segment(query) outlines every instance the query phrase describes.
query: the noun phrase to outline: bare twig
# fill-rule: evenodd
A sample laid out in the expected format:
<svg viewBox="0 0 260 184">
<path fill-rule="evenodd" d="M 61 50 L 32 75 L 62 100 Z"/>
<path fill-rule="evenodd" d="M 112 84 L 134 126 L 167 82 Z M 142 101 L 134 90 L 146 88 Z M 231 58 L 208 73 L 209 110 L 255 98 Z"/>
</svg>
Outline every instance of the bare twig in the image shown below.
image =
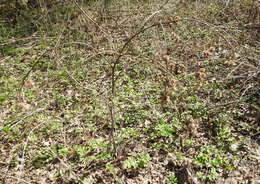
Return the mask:
<svg viewBox="0 0 260 184">
<path fill-rule="evenodd" d="M 28 184 L 32 184 L 32 183 L 22 179 L 20 179 L 16 177 L 10 176 L 6 176 L 6 178 L 10 178 L 14 179 L 18 181 L 20 180 L 19 184 L 20 183 L 22 182 Z M 18 182 L 17 181 L 17 183 L 18 183 Z"/>
<path fill-rule="evenodd" d="M 21 81 L 20 87 L 20 91 L 21 91 L 26 80 L 32 71 L 33 71 L 40 61 L 40 60 L 48 51 L 49 50 L 44 50 L 46 51 L 43 51 L 37 59 L 38 60 L 35 60 L 32 66 L 27 72 L 24 76 Z"/>
<path fill-rule="evenodd" d="M 239 67 L 245 63 L 245 60 L 244 62 L 240 62 L 239 65 L 238 65 L 232 70 L 231 71 L 227 76 L 226 79 L 228 79 L 234 71 L 236 71 Z"/>
<path fill-rule="evenodd" d="M 0 46 L 4 46 L 10 44 L 15 43 L 19 41 L 23 41 L 35 39 L 39 38 L 40 37 L 31 36 L 29 37 L 23 38 L 13 39 L 13 38 L 8 41 L 4 43 L 0 44 Z"/>
<path fill-rule="evenodd" d="M 26 149 L 28 145 L 29 139 L 33 132 L 45 123 L 46 123 L 45 121 L 36 126 L 30 131 L 28 136 L 27 137 L 26 141 L 23 148 L 22 155 L 20 159 L 20 163 L 21 161 L 19 171 L 18 182 L 16 183 L 20 183 L 22 181 L 21 176 L 22 173 L 24 169 L 25 159 Z"/>
<path fill-rule="evenodd" d="M 212 109 L 216 107 L 223 106 L 231 105 L 232 104 L 236 104 L 240 103 L 245 102 L 245 99 L 238 99 L 240 100 L 230 101 L 225 103 L 221 103 L 215 104 L 211 106 Z"/>
<path fill-rule="evenodd" d="M 116 90 L 115 92 L 116 86 L 116 82 L 119 76 L 120 75 L 115 75 L 117 65 L 121 62 L 120 61 L 121 57 L 124 55 L 123 53 L 127 47 L 132 41 L 135 38 L 140 34 L 145 31 L 155 26 L 157 26 L 161 24 L 162 23 L 157 23 L 150 26 L 146 27 L 147 23 L 156 15 L 161 12 L 161 10 L 165 4 L 169 1 L 165 1 L 167 2 L 162 6 L 161 5 L 161 9 L 152 13 L 144 22 L 141 28 L 129 38 L 118 52 L 119 54 L 115 61 L 114 61 L 112 65 L 111 78 L 111 82 L 112 96 L 110 100 L 110 102 L 111 102 L 109 107 L 111 119 L 111 125 L 112 127 L 111 136 L 114 137 L 115 126 L 115 122 L 114 105 L 114 98 L 116 94 Z M 112 151 L 115 153 L 116 148 L 115 147 L 115 143 L 113 139 Z"/>
<path fill-rule="evenodd" d="M 0 64 L 4 63 L 5 61 L 11 58 L 11 56 L 8 56 L 0 60 Z"/>
<path fill-rule="evenodd" d="M 196 22 L 200 24 L 202 24 L 208 27 L 212 27 L 218 29 L 219 29 L 218 27 L 210 23 L 203 21 L 202 21 L 198 19 L 197 19 L 183 18 L 185 19 L 180 19 L 184 21 L 189 21 Z M 234 47 L 224 35 L 219 32 L 219 30 L 215 32 L 226 41 L 230 47 L 230 48 L 234 48 Z M 226 33 L 228 36 L 228 33 L 224 30 L 222 28 L 222 31 Z M 238 45 L 238 42 L 235 43 Z M 234 39 L 233 41 L 235 41 Z"/>
<path fill-rule="evenodd" d="M 50 146 L 48 146 L 48 148 L 52 155 L 59 160 L 62 165 L 70 171 L 70 175 L 71 173 L 74 178 L 79 178 L 79 177 L 72 169 L 68 164 L 67 165 L 63 159 L 62 159 L 52 150 Z"/>
<path fill-rule="evenodd" d="M 37 113 L 46 109 L 47 107 L 47 106 L 40 108 L 39 108 L 32 112 L 26 115 L 20 119 L 10 124 L 12 125 L 10 126 L 11 128 L 18 125 L 20 123 L 24 120 L 32 116 Z"/>
<path fill-rule="evenodd" d="M 103 29 L 100 25 L 97 25 L 99 24 L 95 22 L 87 13 L 77 2 L 76 0 L 71 0 L 79 9 L 87 18 L 99 28 L 102 32 L 103 33 L 107 36 L 109 36 Z"/>
</svg>

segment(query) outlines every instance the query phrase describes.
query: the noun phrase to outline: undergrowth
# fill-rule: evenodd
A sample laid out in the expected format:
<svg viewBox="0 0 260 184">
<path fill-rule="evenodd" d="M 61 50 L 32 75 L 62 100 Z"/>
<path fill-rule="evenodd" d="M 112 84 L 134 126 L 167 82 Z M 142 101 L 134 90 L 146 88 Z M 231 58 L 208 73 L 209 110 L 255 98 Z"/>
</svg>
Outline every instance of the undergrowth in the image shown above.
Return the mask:
<svg viewBox="0 0 260 184">
<path fill-rule="evenodd" d="M 259 52 L 257 48 L 259 37 L 257 29 L 251 29 L 252 25 L 258 24 L 252 16 L 252 11 L 257 5 L 252 0 L 237 1 L 227 4 L 217 1 L 168 1 L 162 2 L 150 1 L 112 1 L 104 7 L 102 2 L 83 3 L 74 1 L 51 7 L 44 17 L 33 21 L 33 25 L 28 26 L 22 21 L 16 24 L 6 22 L 0 23 L 0 140 L 0 183 L 168 183 L 194 183 L 255 182 L 259 181 L 259 167 L 257 163 L 259 155 L 260 90 L 259 85 L 260 73 Z"/>
</svg>

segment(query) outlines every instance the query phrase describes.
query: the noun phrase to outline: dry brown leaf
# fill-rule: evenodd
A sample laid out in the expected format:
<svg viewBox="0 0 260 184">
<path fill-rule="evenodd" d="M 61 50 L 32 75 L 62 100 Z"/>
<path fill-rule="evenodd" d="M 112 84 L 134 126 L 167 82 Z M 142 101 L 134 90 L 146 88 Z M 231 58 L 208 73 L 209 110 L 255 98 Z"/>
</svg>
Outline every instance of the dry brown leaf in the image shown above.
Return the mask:
<svg viewBox="0 0 260 184">
<path fill-rule="evenodd" d="M 24 109 L 27 110 L 29 110 L 31 107 L 31 105 L 27 103 L 22 102 L 18 104 L 20 105 L 19 106 Z"/>
<path fill-rule="evenodd" d="M 211 51 L 209 50 L 205 50 L 205 52 L 204 50 L 202 54 L 204 58 L 208 58 L 208 57 L 213 55 Z"/>
<path fill-rule="evenodd" d="M 170 58 L 168 55 L 163 55 L 162 58 L 163 61 L 168 62 L 169 62 Z"/>
<path fill-rule="evenodd" d="M 198 90 L 202 87 L 202 83 L 200 82 L 196 84 L 193 88 L 193 90 L 197 91 Z"/>
<path fill-rule="evenodd" d="M 176 43 L 180 42 L 181 39 L 180 38 L 177 34 L 173 33 L 172 38 L 172 40 Z"/>
<path fill-rule="evenodd" d="M 28 80 L 24 83 L 24 87 L 29 88 L 33 88 L 35 85 L 35 83 L 30 79 Z"/>
<path fill-rule="evenodd" d="M 196 135 L 197 133 L 198 124 L 197 120 L 196 120 L 191 117 L 191 119 L 190 117 L 187 121 L 187 124 L 189 129 L 189 133 L 190 137 L 192 137 Z"/>
<path fill-rule="evenodd" d="M 236 64 L 237 63 L 233 60 L 228 60 L 224 62 L 224 65 L 227 66 L 235 66 Z"/>
<path fill-rule="evenodd" d="M 195 73 L 195 75 L 196 79 L 200 80 L 206 77 L 206 74 L 202 72 L 199 72 Z"/>
</svg>

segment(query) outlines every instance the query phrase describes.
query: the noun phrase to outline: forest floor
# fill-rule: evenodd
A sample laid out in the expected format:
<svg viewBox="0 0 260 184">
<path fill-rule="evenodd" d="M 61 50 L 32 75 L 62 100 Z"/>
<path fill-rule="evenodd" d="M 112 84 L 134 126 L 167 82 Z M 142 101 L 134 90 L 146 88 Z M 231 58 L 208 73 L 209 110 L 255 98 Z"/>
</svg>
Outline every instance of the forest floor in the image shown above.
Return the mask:
<svg viewBox="0 0 260 184">
<path fill-rule="evenodd" d="M 260 183 L 260 128 L 260 72 L 259 29 L 254 28 L 255 21 L 252 11 L 256 5 L 250 0 L 242 0 L 235 4 L 226 5 L 212 1 L 156 1 L 130 2 L 125 0 L 115 2 L 103 10 L 99 2 L 86 5 L 73 3 L 51 7 L 37 20 L 12 26 L 4 22 L 0 23 L 0 184 L 25 183 L 37 183 L 41 184 L 54 183 L 74 183 L 93 184 L 97 183 L 138 184 L 182 184 L 186 183 L 255 184 Z"/>
</svg>

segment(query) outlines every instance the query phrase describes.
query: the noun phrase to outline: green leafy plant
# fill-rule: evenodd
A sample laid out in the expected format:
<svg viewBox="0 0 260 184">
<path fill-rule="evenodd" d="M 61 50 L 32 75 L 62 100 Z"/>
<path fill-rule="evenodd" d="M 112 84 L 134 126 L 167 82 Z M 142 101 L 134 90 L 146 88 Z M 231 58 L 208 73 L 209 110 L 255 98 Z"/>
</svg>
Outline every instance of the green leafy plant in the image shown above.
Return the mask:
<svg viewBox="0 0 260 184">
<path fill-rule="evenodd" d="M 97 138 L 90 140 L 87 146 L 79 146 L 77 145 L 72 148 L 79 157 L 80 162 L 82 162 L 84 163 L 90 160 L 100 160 L 109 159 L 111 156 L 111 154 L 105 151 L 102 152 L 96 155 L 86 155 L 92 151 L 96 151 L 107 148 L 108 143 L 102 138 Z"/>
<path fill-rule="evenodd" d="M 140 153 L 137 155 L 138 163 L 139 168 L 140 167 L 144 167 L 148 166 L 150 159 L 151 161 L 151 156 L 150 158 L 149 154 L 144 153 Z"/>
<path fill-rule="evenodd" d="M 162 121 L 156 124 L 154 130 L 151 135 L 152 138 L 169 137 L 173 136 L 173 134 L 177 132 L 180 128 L 181 127 L 179 122 L 178 119 L 173 119 L 171 123 L 167 123 Z"/>
<path fill-rule="evenodd" d="M 198 178 L 202 180 L 206 180 L 209 179 L 207 180 L 213 181 L 217 179 L 218 177 L 218 173 L 216 172 L 216 168 L 212 167 L 214 168 L 210 168 L 208 173 L 206 174 L 202 172 L 198 172 L 197 174 Z"/>
<path fill-rule="evenodd" d="M 186 147 L 190 147 L 194 145 L 195 143 L 195 141 L 190 139 L 185 139 L 183 143 L 183 146 Z"/>
<path fill-rule="evenodd" d="M 91 140 L 90 139 L 89 144 L 88 142 L 90 148 L 94 150 L 105 148 L 107 148 L 108 143 L 103 139 L 105 138 L 96 138 Z"/>
<path fill-rule="evenodd" d="M 80 162 L 84 162 L 82 163 L 86 162 L 86 157 L 85 159 L 86 154 L 90 152 L 91 150 L 92 149 L 88 146 L 79 146 L 75 145 L 73 148 L 73 149 L 78 156 L 79 154 L 79 158 Z"/>
<path fill-rule="evenodd" d="M 108 163 L 107 162 L 106 167 L 107 171 L 110 173 L 115 175 L 115 173 L 116 175 L 118 171 L 112 164 Z"/>
<path fill-rule="evenodd" d="M 203 180 L 207 179 L 211 180 L 211 181 L 216 179 L 218 176 L 218 172 L 217 174 L 216 169 L 226 165 L 229 163 L 229 159 L 222 156 L 223 151 L 220 149 L 215 148 L 217 147 L 211 146 L 203 146 L 200 151 L 198 155 L 194 158 L 194 163 L 199 166 L 201 167 L 205 167 L 210 170 L 209 171 L 208 173 L 200 172 L 197 173 L 198 177 Z"/>
<path fill-rule="evenodd" d="M 128 157 L 124 162 L 123 160 L 123 168 L 126 169 L 136 169 L 138 166 L 138 160 L 136 158 L 132 157 Z"/>
<path fill-rule="evenodd" d="M 185 158 L 183 154 L 184 153 L 178 152 L 175 153 L 176 158 L 180 159 L 178 160 L 183 160 Z"/>
<path fill-rule="evenodd" d="M 35 156 L 33 160 L 32 161 L 32 165 L 37 168 L 41 168 L 47 165 L 48 164 L 49 164 L 55 160 L 55 158 L 51 152 L 45 149 L 38 151 Z"/>
<path fill-rule="evenodd" d="M 128 127 L 126 128 L 122 128 L 117 136 L 119 140 L 125 140 L 133 137 L 137 137 L 139 134 L 137 131 L 132 128 L 128 128 Z"/>
<path fill-rule="evenodd" d="M 133 157 L 129 157 L 124 161 L 123 162 L 123 168 L 126 169 L 130 169 L 128 170 L 139 168 L 147 167 L 149 163 L 149 162 L 151 159 L 149 155 L 150 154 L 140 153 L 137 156 Z"/>
<path fill-rule="evenodd" d="M 171 175 L 167 177 L 167 179 L 166 184 L 177 184 L 177 182 L 178 184 L 177 179 L 175 175 Z"/>
<path fill-rule="evenodd" d="M 58 149 L 58 155 L 65 156 L 69 153 L 69 149 L 67 148 L 60 148 L 62 149 Z"/>
</svg>

